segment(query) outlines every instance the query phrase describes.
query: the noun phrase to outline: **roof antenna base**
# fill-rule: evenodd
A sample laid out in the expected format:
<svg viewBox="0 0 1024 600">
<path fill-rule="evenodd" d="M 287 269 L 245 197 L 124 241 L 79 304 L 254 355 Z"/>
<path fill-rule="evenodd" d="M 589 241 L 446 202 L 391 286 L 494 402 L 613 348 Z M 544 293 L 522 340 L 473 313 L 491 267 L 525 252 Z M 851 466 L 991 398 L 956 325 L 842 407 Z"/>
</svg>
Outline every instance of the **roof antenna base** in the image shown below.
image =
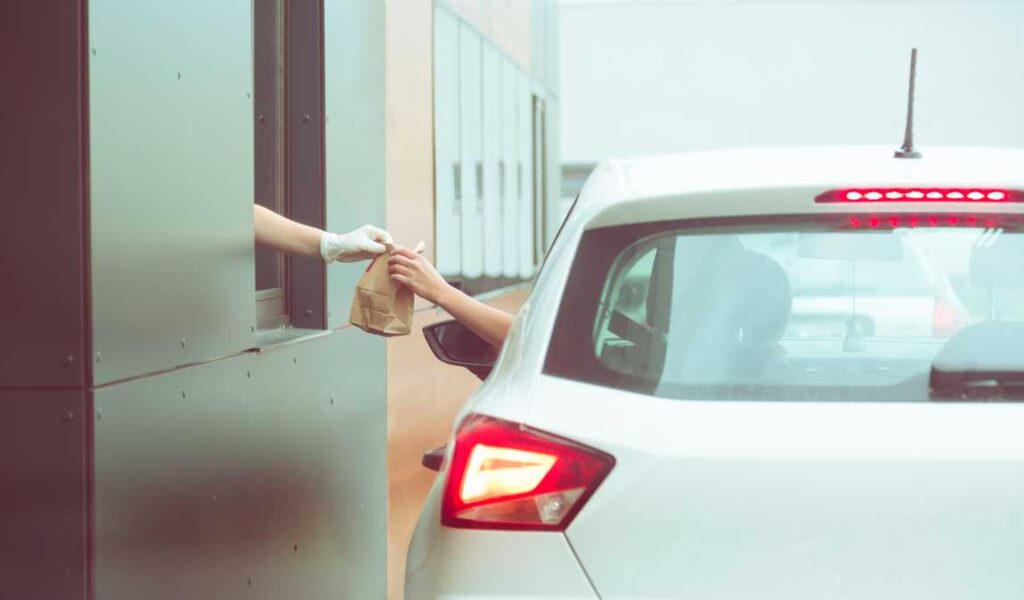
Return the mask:
<svg viewBox="0 0 1024 600">
<path fill-rule="evenodd" d="M 894 158 L 909 159 L 917 159 L 922 157 L 921 152 L 911 149 L 899 148 L 894 153 Z"/>
</svg>

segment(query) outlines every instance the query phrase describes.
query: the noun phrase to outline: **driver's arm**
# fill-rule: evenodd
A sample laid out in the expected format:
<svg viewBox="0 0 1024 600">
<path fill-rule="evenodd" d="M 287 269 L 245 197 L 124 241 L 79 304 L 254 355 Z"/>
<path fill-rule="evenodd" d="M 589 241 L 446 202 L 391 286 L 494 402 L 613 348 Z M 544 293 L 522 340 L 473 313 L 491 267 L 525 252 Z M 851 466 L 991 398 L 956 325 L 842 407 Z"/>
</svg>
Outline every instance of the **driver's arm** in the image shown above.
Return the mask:
<svg viewBox="0 0 1024 600">
<path fill-rule="evenodd" d="M 431 302 L 440 306 L 462 324 L 496 348 L 502 347 L 513 320 L 513 315 L 487 305 L 469 296 L 447 283 L 428 260 L 420 255 L 407 249 L 400 249 L 393 252 L 390 259 L 390 270 L 392 279 L 410 288 L 418 295 Z"/>
</svg>

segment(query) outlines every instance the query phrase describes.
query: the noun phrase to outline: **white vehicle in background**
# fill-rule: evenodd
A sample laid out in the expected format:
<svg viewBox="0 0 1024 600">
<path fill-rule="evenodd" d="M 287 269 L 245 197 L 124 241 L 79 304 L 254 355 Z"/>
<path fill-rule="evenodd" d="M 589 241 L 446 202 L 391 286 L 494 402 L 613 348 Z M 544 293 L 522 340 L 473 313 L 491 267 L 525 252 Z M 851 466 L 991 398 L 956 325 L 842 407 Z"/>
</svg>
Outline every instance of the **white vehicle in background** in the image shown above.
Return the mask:
<svg viewBox="0 0 1024 600">
<path fill-rule="evenodd" d="M 424 459 L 440 472 L 413 536 L 407 563 L 406 599 L 838 598 L 1024 599 L 1024 404 L 1024 338 L 1024 150 L 929 149 L 922 158 L 896 159 L 885 147 L 701 153 L 603 164 L 590 177 L 556 241 L 487 381 L 463 408 L 448 446 Z M 427 333 L 438 356 L 484 375 L 492 368 L 477 339 L 451 321 Z M 933 327 L 937 303 L 956 299 L 958 319 L 948 327 Z"/>
<path fill-rule="evenodd" d="M 794 254 L 777 254 L 770 248 L 764 249 L 764 253 L 786 267 L 793 298 L 793 305 L 786 332 L 788 336 L 811 337 L 849 331 L 861 337 L 906 335 L 920 337 L 949 335 L 969 320 L 968 312 L 957 294 L 945 268 L 936 268 L 918 246 L 904 243 L 901 248 L 901 256 L 893 260 L 865 261 L 834 260 L 803 261 Z"/>
</svg>

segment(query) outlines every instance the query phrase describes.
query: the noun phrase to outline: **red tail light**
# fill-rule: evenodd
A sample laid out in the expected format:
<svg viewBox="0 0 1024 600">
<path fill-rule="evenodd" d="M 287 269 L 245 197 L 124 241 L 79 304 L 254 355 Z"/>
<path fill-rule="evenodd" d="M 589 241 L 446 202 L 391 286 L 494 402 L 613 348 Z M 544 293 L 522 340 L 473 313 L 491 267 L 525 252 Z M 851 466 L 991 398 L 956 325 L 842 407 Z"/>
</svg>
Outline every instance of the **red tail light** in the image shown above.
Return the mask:
<svg viewBox="0 0 1024 600">
<path fill-rule="evenodd" d="M 870 188 L 831 190 L 816 196 L 816 203 L 865 203 L 870 204 L 886 202 L 965 202 L 969 203 L 1004 202 L 1024 202 L 1024 194 L 1018 190 L 983 188 L 911 188 Z"/>
<path fill-rule="evenodd" d="M 933 336 L 940 337 L 946 337 L 950 336 L 956 332 L 960 325 L 957 313 L 953 306 L 939 297 L 934 303 L 932 324 Z"/>
<path fill-rule="evenodd" d="M 529 530 L 564 530 L 614 466 L 614 458 L 606 453 L 545 433 L 528 429 L 519 425 L 480 415 L 471 415 L 461 425 L 456 435 L 455 446 L 443 499 L 442 522 L 445 526 L 461 528 Z"/>
</svg>

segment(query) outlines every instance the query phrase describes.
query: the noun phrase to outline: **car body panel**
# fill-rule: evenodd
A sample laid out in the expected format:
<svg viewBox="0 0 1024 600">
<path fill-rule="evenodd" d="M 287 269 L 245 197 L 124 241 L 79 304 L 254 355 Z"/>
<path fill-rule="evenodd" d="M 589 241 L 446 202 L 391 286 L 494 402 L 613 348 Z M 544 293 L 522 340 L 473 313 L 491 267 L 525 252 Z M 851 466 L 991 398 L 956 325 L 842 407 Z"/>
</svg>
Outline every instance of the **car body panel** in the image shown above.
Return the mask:
<svg viewBox="0 0 1024 600">
<path fill-rule="evenodd" d="M 793 403 L 676 401 L 650 397 L 544 376 L 537 388 L 531 425 L 606 451 L 616 456 L 617 465 L 566 532 L 601 598 L 1012 598 L 1024 595 L 1024 581 L 1014 566 L 1024 547 L 1024 406 L 1018 405 Z"/>
<path fill-rule="evenodd" d="M 993 214 L 1024 213 L 1024 204 L 952 202 L 815 203 L 814 197 L 828 190 L 875 186 L 981 187 L 1024 190 L 1024 150 L 928 148 L 920 160 L 892 158 L 892 147 L 751 150 L 701 153 L 604 163 L 592 173 L 535 281 L 487 381 L 466 403 L 453 427 L 470 413 L 481 413 L 564 436 L 612 454 L 618 463 L 564 534 L 551 533 L 464 530 L 439 526 L 438 503 L 446 471 L 441 472 L 413 541 L 407 598 L 446 597 L 561 598 L 535 583 L 550 578 L 574 593 L 584 568 L 602 598 L 1024 598 L 1024 578 L 1015 574 L 1024 546 L 1024 412 L 1022 405 L 717 402 L 666 400 L 542 375 L 550 338 L 577 247 L 586 229 L 652 221 L 819 214 L 908 212 Z M 514 578 L 497 577 L 493 593 L 476 574 L 507 569 L 511 559 L 522 587 L 513 588 Z"/>
<path fill-rule="evenodd" d="M 559 533 L 535 532 L 504 532 L 450 529 L 441 527 L 439 510 L 440 486 L 435 486 L 415 532 L 407 561 L 405 600 L 447 599 L 454 600 L 480 600 L 500 598 L 543 598 L 553 600 L 596 600 L 596 595 L 565 537 Z"/>
</svg>

